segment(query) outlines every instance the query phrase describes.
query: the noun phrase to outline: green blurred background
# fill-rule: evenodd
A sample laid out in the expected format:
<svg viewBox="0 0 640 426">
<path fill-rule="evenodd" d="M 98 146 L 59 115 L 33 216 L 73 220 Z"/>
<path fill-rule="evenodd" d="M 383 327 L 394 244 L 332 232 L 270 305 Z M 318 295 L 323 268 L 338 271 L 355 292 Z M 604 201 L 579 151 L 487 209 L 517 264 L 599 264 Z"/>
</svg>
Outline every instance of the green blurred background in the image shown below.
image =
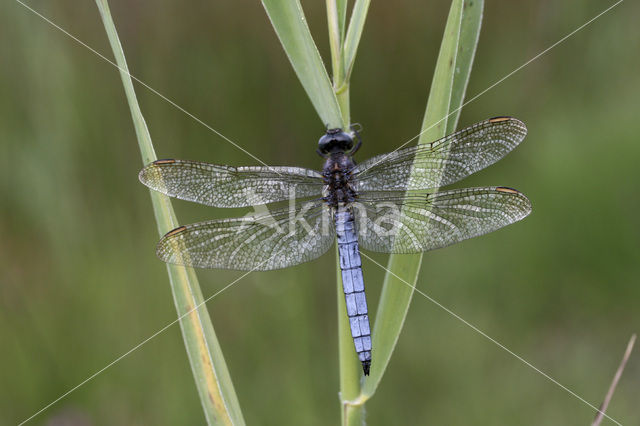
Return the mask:
<svg viewBox="0 0 640 426">
<path fill-rule="evenodd" d="M 601 402 L 631 334 L 640 330 L 639 167 L 640 32 L 638 28 L 639 4 L 626 1 L 463 109 L 459 128 L 495 115 L 515 115 L 529 126 L 526 141 L 502 162 L 465 180 L 462 186 L 507 185 L 523 191 L 533 202 L 532 216 L 504 230 L 425 255 L 418 287 L 593 404 Z M 0 218 L 0 423 L 15 425 L 176 318 L 165 267 L 153 254 L 157 236 L 148 191 L 136 180 L 141 163 L 129 112 L 117 70 L 12 0 L 0 4 L 0 193 L 2 206 Z M 315 145 L 324 129 L 295 76 L 259 2 L 113 1 L 111 7 L 132 73 L 269 164 L 320 168 Z M 327 425 L 339 422 L 335 266 L 332 251 L 319 260 L 285 270 L 251 274 L 208 304 L 248 424 Z M 593 410 L 417 293 L 388 371 L 367 409 L 368 424 L 586 425 L 592 420 Z M 352 118 L 365 127 L 360 159 L 393 149 L 418 132 L 450 2 L 405 0 L 372 3 L 352 80 Z M 37 417 L 34 424 L 200 424 L 205 423 L 179 329 L 175 325 Z M 468 97 L 477 94 L 612 4 L 605 1 L 559 2 L 488 0 Z M 136 87 L 159 156 L 239 165 L 257 162 L 144 88 Z M 94 1 L 31 1 L 27 3 L 108 57 L 112 57 Z M 640 424 L 640 351 L 635 351 L 610 406 L 609 414 L 624 424 Z M 324 59 L 328 56 L 324 2 L 304 1 L 305 12 Z M 245 213 L 174 202 L 181 223 Z M 225 271 L 203 271 L 198 273 L 206 298 L 241 274 Z M 364 267 L 373 317 L 384 272 L 366 259 Z"/>
</svg>

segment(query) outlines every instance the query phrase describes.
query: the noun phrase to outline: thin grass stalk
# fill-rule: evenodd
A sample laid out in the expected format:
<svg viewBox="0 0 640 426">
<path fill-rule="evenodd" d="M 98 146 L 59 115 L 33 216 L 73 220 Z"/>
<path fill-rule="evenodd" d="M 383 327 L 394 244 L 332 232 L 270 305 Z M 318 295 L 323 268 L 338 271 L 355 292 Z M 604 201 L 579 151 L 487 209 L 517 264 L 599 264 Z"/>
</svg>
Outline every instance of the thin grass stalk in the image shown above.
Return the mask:
<svg viewBox="0 0 640 426">
<path fill-rule="evenodd" d="M 350 123 L 349 110 L 349 95 L 348 86 L 344 87 L 343 46 L 347 5 L 345 0 L 327 0 L 327 13 L 333 73 L 333 81 L 330 80 L 306 23 L 302 9 L 298 1 L 284 2 L 273 0 L 263 0 L 263 5 L 278 37 L 300 81 L 315 107 L 324 124 L 331 128 L 348 128 Z M 353 344 L 348 323 L 342 286 L 340 271 L 337 267 L 337 288 L 340 380 L 340 394 L 341 400 L 354 398 L 359 392 L 360 367 L 354 355 Z M 345 413 L 343 409 L 343 424 Z"/>
<path fill-rule="evenodd" d="M 192 268 L 168 264 L 167 268 L 174 299 L 188 356 L 207 423 L 219 425 L 243 425 L 244 421 L 225 361 L 211 322 L 195 273 Z M 137 100 L 122 47 L 106 0 L 96 0 L 101 17 L 120 72 L 127 99 L 129 104 L 143 163 L 146 164 L 156 159 L 151 137 Z M 177 226 L 178 222 L 169 198 L 154 191 L 150 191 L 155 216 L 159 234 L 162 235 Z"/>
<path fill-rule="evenodd" d="M 360 391 L 360 367 L 353 355 L 353 345 L 348 318 L 345 314 L 346 311 L 339 260 L 338 248 L 336 244 L 336 282 L 337 306 L 339 371 L 340 389 L 339 393 L 341 400 L 356 397 Z M 329 41 L 333 75 L 332 80 L 333 88 L 339 103 L 341 112 L 343 129 L 347 129 L 350 123 L 349 110 L 349 91 L 348 84 L 344 85 L 343 51 L 342 47 L 344 30 L 340 25 L 344 25 L 344 19 L 340 19 L 341 12 L 346 11 L 346 3 L 339 5 L 336 0 L 326 0 Z M 352 415 L 344 405 L 341 414 L 343 425 L 347 422 L 346 417 Z"/>
<path fill-rule="evenodd" d="M 354 356 L 353 342 L 346 310 L 339 259 L 338 248 L 336 244 L 336 283 L 338 326 L 338 347 L 339 363 L 341 411 L 341 424 L 357 424 L 362 422 L 362 410 L 352 410 L 350 405 L 345 405 L 342 401 L 353 399 L 360 393 L 361 366 Z M 345 72 L 343 59 L 344 25 L 345 18 L 341 19 L 341 12 L 346 12 L 346 1 L 339 5 L 336 0 L 326 0 L 328 24 L 329 42 L 332 60 L 333 82 L 333 88 L 341 110 L 343 129 L 349 129 L 350 123 L 349 84 L 345 77 Z"/>
</svg>

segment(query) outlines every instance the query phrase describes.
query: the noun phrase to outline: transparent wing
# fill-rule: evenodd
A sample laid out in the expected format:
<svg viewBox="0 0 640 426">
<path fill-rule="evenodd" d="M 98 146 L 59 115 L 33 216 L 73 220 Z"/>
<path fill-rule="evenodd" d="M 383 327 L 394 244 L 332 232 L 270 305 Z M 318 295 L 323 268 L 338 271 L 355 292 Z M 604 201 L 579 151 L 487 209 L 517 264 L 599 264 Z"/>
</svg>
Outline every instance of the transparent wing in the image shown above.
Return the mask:
<svg viewBox="0 0 640 426">
<path fill-rule="evenodd" d="M 157 245 L 157 256 L 165 262 L 204 268 L 215 268 L 239 270 L 255 270 L 262 271 L 283 268 L 305 262 L 319 257 L 329 249 L 335 238 L 335 230 L 328 207 L 321 199 L 300 205 L 295 208 L 262 213 L 243 217 L 202 222 L 176 228 L 165 235 Z"/>
<path fill-rule="evenodd" d="M 403 192 L 383 192 L 363 194 L 355 205 L 356 210 L 355 214 L 360 246 L 365 249 L 377 252 L 394 253 L 417 253 L 447 246 L 463 240 L 488 233 L 520 220 L 527 216 L 531 211 L 530 201 L 521 193 L 513 189 L 504 187 L 479 187 L 424 194 L 409 194 L 406 198 Z"/>
<path fill-rule="evenodd" d="M 139 175 L 140 181 L 147 186 L 166 195 L 215 207 L 241 207 L 264 204 L 300 197 L 320 196 L 322 189 L 322 176 L 316 171 L 295 167 L 234 167 L 197 162 L 171 159 L 154 161 L 142 169 Z"/>
<path fill-rule="evenodd" d="M 496 117 L 476 124 L 428 144 L 405 148 L 386 154 L 379 155 L 357 165 L 355 169 L 358 191 L 392 191 L 433 189 L 456 182 L 496 162 L 517 146 L 526 136 L 526 127 L 520 120 L 508 117 Z M 415 172 L 411 176 L 412 166 Z"/>
</svg>

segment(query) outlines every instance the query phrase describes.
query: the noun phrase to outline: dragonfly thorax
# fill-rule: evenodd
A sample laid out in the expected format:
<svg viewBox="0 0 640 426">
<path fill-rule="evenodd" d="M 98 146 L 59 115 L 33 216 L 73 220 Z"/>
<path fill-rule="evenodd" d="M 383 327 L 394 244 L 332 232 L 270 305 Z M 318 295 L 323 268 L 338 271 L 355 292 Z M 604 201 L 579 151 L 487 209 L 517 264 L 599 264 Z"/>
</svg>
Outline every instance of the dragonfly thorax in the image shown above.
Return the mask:
<svg viewBox="0 0 640 426">
<path fill-rule="evenodd" d="M 348 155 L 342 152 L 338 152 L 328 156 L 323 168 L 323 175 L 325 186 L 324 197 L 326 202 L 332 207 L 337 207 L 341 204 L 346 204 L 355 201 L 356 193 L 353 183 L 353 174 L 351 172 L 355 165 L 353 159 Z"/>
</svg>

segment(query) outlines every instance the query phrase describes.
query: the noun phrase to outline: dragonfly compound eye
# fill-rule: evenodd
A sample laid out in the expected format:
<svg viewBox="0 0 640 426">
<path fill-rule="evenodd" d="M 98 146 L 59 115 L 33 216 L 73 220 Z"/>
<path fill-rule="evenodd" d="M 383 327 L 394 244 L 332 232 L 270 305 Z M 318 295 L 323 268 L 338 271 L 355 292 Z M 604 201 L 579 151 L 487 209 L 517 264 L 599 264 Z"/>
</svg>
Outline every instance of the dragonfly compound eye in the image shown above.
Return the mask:
<svg viewBox="0 0 640 426">
<path fill-rule="evenodd" d="M 339 129 L 329 129 L 326 134 L 321 137 L 318 143 L 318 148 L 323 154 L 327 154 L 339 152 L 345 152 L 349 150 L 353 147 L 353 139 L 350 135 L 338 128 Z"/>
</svg>

